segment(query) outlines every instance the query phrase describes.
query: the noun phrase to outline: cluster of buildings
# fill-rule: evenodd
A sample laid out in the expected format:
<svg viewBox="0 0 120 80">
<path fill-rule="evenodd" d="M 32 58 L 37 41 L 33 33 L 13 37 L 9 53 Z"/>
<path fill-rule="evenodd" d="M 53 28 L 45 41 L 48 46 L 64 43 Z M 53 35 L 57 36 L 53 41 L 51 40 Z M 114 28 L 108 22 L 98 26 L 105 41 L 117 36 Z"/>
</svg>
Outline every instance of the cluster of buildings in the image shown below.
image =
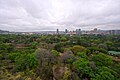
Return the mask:
<svg viewBox="0 0 120 80">
<path fill-rule="evenodd" d="M 71 31 L 67 29 L 64 30 L 66 31 L 61 31 L 58 29 L 55 31 L 46 31 L 32 32 L 14 32 L 4 31 L 0 30 L 0 34 L 23 34 L 27 35 L 38 34 L 46 35 L 49 34 L 54 35 L 59 34 L 72 35 L 80 35 L 82 34 L 91 35 L 89 34 L 100 35 L 98 34 L 103 35 L 108 35 L 106 34 L 115 35 L 120 35 L 120 30 L 98 30 L 96 27 L 95 29 L 87 31 L 79 29 L 78 29 Z"/>
<path fill-rule="evenodd" d="M 56 34 L 60 34 L 73 35 L 78 35 L 82 34 L 82 33 L 81 29 L 77 29 L 74 31 L 75 30 L 71 31 L 70 31 L 66 29 L 64 30 L 66 31 L 59 31 L 59 29 L 57 29 Z"/>
<path fill-rule="evenodd" d="M 59 29 L 57 29 L 56 34 L 63 34 L 76 35 L 86 34 L 87 35 L 91 34 L 98 35 L 98 34 L 103 35 L 111 34 L 112 35 L 119 35 L 120 34 L 120 30 L 98 30 L 96 27 L 95 29 L 88 31 L 83 31 L 85 30 L 82 31 L 81 29 L 77 29 L 74 31 L 75 30 L 71 31 L 70 31 L 66 29 L 65 29 L 64 33 L 63 31 L 59 31 Z"/>
</svg>

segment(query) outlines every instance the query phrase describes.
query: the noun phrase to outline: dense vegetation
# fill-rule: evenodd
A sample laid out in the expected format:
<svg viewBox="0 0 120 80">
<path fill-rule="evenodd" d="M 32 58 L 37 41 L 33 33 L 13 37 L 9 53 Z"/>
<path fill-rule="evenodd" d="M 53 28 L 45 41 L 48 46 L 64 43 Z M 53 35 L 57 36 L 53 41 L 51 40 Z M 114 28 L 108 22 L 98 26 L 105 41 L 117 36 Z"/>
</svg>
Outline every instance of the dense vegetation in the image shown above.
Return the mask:
<svg viewBox="0 0 120 80">
<path fill-rule="evenodd" d="M 108 51 L 115 51 L 120 52 L 120 35 L 71 35 L 73 36 L 67 35 L 27 35 L 1 34 L 0 37 L 0 80 L 85 80 L 120 80 L 120 56 L 119 54 L 115 55 L 110 55 L 109 56 Z"/>
</svg>

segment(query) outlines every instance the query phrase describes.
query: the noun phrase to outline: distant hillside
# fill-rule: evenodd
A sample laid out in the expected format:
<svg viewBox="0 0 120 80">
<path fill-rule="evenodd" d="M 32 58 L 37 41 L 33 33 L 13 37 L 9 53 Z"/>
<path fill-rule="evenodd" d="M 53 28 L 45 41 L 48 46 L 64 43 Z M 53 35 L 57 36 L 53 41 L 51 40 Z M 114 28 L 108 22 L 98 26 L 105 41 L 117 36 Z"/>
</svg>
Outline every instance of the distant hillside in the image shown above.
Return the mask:
<svg viewBox="0 0 120 80">
<path fill-rule="evenodd" d="M 0 34 L 5 33 L 9 33 L 9 31 L 0 30 Z"/>
</svg>

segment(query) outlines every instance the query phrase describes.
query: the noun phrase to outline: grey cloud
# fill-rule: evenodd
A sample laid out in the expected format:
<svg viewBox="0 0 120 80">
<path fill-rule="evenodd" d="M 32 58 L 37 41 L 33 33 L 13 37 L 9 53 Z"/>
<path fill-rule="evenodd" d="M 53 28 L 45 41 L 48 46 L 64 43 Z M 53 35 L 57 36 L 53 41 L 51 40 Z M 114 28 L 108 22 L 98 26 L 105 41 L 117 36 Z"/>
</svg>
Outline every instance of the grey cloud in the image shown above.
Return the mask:
<svg viewBox="0 0 120 80">
<path fill-rule="evenodd" d="M 66 28 L 71 30 L 77 28 L 79 28 L 87 30 L 92 29 L 96 27 L 102 29 L 106 28 L 107 29 L 120 29 L 120 8 L 119 10 L 120 4 L 120 0 L 0 0 L 0 29 L 14 31 L 29 31 L 50 30 L 54 30 L 57 28 L 63 30 Z"/>
</svg>

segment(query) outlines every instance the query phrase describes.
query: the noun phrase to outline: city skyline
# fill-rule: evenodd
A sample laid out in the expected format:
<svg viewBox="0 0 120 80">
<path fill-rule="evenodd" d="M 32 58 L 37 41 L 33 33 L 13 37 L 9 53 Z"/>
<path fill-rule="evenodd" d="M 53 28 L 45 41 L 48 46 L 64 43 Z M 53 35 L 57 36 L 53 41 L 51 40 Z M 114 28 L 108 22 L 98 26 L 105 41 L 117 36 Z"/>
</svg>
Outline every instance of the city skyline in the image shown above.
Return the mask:
<svg viewBox="0 0 120 80">
<path fill-rule="evenodd" d="M 32 31 L 50 31 L 54 30 L 55 31 L 56 29 L 63 30 L 67 29 L 72 30 L 80 29 L 83 30 L 92 30 L 95 28 L 97 28 L 103 30 L 116 30 L 120 29 L 120 8 L 119 10 L 120 4 L 120 0 L 78 0 L 36 0 L 0 0 L 0 30 L 14 31 L 18 32 L 25 31 L 27 32 Z"/>
</svg>

